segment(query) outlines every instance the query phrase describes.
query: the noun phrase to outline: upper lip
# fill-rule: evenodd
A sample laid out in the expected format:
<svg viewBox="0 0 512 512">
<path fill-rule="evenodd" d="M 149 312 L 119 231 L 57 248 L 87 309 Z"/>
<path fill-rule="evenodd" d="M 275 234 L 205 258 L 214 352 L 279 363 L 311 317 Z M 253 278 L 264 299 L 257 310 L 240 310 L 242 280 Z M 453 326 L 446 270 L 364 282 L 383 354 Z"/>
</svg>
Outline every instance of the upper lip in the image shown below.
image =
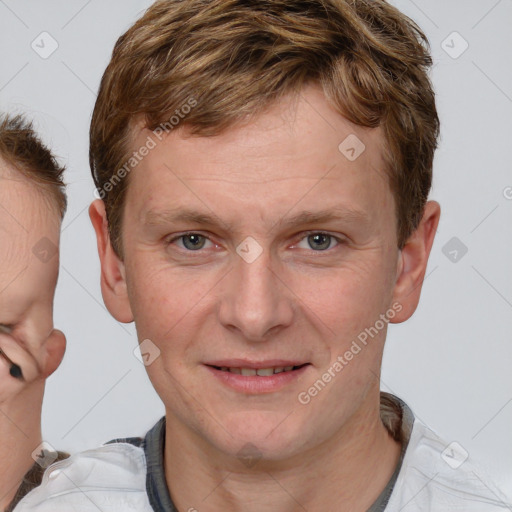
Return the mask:
<svg viewBox="0 0 512 512">
<path fill-rule="evenodd" d="M 296 366 L 300 366 L 308 363 L 307 361 L 276 359 L 271 359 L 263 361 L 252 361 L 244 359 L 228 359 L 224 360 L 217 360 L 204 363 L 206 365 L 210 366 L 234 368 L 248 368 L 257 369 L 281 367 Z"/>
</svg>

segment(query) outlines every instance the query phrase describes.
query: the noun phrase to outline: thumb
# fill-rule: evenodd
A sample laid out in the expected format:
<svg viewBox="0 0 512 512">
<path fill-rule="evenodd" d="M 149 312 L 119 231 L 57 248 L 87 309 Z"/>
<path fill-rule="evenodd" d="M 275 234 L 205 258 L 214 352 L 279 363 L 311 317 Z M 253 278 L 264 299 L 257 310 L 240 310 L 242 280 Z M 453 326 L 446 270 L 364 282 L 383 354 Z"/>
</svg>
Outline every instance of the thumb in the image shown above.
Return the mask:
<svg viewBox="0 0 512 512">
<path fill-rule="evenodd" d="M 44 344 L 43 349 L 45 353 L 44 356 L 44 363 L 42 367 L 42 377 L 46 379 L 48 377 L 59 367 L 64 355 L 66 347 L 66 338 L 63 332 L 57 329 L 53 329 L 50 333 Z"/>
</svg>

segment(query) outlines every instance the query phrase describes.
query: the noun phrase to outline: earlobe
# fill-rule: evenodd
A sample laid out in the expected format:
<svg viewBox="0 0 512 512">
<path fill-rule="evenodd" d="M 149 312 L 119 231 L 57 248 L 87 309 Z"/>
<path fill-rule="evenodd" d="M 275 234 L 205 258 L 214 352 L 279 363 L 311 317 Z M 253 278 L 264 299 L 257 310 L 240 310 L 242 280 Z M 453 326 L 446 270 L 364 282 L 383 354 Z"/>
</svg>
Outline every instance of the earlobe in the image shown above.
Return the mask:
<svg viewBox="0 0 512 512">
<path fill-rule="evenodd" d="M 429 257 L 440 217 L 440 205 L 433 200 L 426 203 L 422 219 L 418 227 L 409 238 L 400 252 L 397 264 L 397 278 L 395 284 L 393 296 L 393 303 L 400 303 L 402 307 L 401 311 L 393 318 L 392 323 L 400 323 L 410 318 L 416 309 L 418 304 Z"/>
<path fill-rule="evenodd" d="M 97 199 L 89 206 L 89 215 L 96 234 L 97 244 L 101 267 L 101 287 L 103 299 L 108 310 L 119 322 L 128 323 L 133 321 L 133 316 L 128 297 L 124 264 L 112 247 L 108 230 L 108 221 L 106 215 L 105 206 L 102 200 Z"/>
</svg>

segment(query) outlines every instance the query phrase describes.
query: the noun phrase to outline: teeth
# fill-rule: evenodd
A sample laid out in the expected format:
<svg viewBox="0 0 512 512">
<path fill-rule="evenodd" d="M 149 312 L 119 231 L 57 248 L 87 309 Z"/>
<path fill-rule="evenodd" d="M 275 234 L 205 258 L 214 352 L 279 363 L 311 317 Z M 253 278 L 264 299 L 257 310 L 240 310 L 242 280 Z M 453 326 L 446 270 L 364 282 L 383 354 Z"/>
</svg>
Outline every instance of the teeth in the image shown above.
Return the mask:
<svg viewBox="0 0 512 512">
<path fill-rule="evenodd" d="M 288 367 L 263 368 L 259 369 L 245 368 L 238 368 L 220 367 L 220 371 L 227 371 L 236 374 L 240 374 L 244 376 L 256 376 L 254 375 L 263 376 L 269 376 L 283 372 L 288 371 L 292 371 L 294 367 L 292 366 L 286 366 Z"/>
<path fill-rule="evenodd" d="M 272 368 L 267 368 L 263 369 L 257 369 L 256 373 L 260 376 L 269 376 L 274 374 L 274 369 Z"/>
</svg>

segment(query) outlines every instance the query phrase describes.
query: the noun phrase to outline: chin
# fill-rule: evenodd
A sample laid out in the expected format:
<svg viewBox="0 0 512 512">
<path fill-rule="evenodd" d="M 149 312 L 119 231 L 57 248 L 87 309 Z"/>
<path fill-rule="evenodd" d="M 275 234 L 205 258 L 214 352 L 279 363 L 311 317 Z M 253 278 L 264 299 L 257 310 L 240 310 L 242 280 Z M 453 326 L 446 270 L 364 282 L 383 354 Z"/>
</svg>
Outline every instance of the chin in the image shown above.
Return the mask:
<svg viewBox="0 0 512 512">
<path fill-rule="evenodd" d="M 245 412 L 233 414 L 224 421 L 224 429 L 217 432 L 221 436 L 219 449 L 238 458 L 250 457 L 261 458 L 268 460 L 280 460 L 290 457 L 302 442 L 301 430 L 296 421 L 286 421 L 286 415 L 268 411 L 264 412 Z"/>
</svg>

